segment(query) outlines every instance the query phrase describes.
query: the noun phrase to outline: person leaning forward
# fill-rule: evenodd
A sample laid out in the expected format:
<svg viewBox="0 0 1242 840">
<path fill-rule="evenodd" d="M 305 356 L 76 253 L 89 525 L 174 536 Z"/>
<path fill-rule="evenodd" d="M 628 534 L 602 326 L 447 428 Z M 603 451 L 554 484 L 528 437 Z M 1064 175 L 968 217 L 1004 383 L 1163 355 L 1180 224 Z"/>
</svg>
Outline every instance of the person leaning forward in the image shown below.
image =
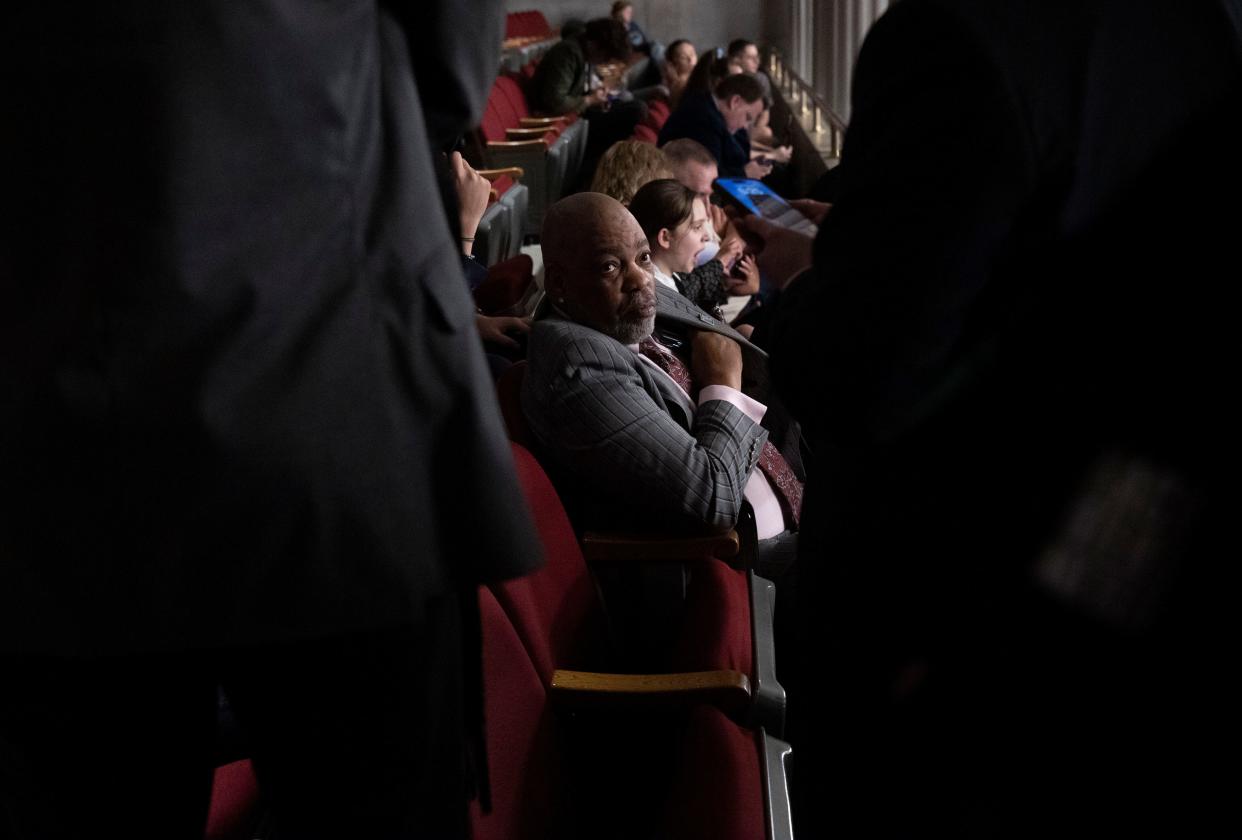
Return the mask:
<svg viewBox="0 0 1242 840">
<path fill-rule="evenodd" d="M 789 546 L 801 504 L 796 428 L 773 422 L 760 398 L 765 392 L 766 354 L 676 292 L 654 283 L 648 241 L 637 221 L 621 204 L 606 196 L 588 193 L 568 197 L 551 208 L 543 230 L 547 301 L 532 330 L 522 397 L 523 410 L 579 527 L 672 528 L 733 528 L 745 501 L 754 507 L 760 542 L 760 564 L 782 555 L 777 546 Z M 770 439 L 782 444 L 789 457 L 780 456 Z"/>
</svg>

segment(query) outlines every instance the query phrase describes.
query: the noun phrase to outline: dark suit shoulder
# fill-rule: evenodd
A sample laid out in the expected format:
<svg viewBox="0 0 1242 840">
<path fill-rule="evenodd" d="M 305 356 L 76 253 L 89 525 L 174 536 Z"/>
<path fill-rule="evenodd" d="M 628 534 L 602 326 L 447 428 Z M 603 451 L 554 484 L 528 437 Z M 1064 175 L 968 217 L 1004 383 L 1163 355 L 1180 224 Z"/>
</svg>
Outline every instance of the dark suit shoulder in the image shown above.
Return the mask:
<svg viewBox="0 0 1242 840">
<path fill-rule="evenodd" d="M 557 318 L 534 322 L 528 341 L 526 389 L 551 387 L 555 382 L 573 379 L 591 378 L 602 373 L 614 378 L 618 375 L 631 374 L 638 377 L 640 365 L 638 358 L 631 350 L 614 339 L 590 327 Z"/>
</svg>

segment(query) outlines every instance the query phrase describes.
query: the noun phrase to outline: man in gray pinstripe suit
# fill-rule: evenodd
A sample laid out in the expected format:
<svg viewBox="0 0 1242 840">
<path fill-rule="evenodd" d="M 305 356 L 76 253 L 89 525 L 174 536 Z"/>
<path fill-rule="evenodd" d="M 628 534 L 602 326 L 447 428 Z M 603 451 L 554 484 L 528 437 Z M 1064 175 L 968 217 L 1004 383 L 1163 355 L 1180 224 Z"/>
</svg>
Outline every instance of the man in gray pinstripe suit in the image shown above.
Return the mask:
<svg viewBox="0 0 1242 840">
<path fill-rule="evenodd" d="M 766 374 L 766 355 L 733 330 L 652 279 L 648 241 L 633 216 L 619 203 L 601 194 L 584 193 L 564 199 L 549 210 L 542 237 L 549 308 L 532 329 L 521 404 L 545 461 L 578 527 L 623 527 L 645 529 L 729 528 L 735 524 L 744 500 L 753 504 L 762 543 L 791 537 L 767 478 L 756 467 L 769 432 L 760 424 L 767 406 L 742 393 L 744 369 L 750 393 L 761 393 Z M 662 326 L 671 324 L 683 329 L 695 397 L 646 354 L 658 314 Z M 665 330 L 658 331 L 667 345 L 673 342 Z"/>
</svg>

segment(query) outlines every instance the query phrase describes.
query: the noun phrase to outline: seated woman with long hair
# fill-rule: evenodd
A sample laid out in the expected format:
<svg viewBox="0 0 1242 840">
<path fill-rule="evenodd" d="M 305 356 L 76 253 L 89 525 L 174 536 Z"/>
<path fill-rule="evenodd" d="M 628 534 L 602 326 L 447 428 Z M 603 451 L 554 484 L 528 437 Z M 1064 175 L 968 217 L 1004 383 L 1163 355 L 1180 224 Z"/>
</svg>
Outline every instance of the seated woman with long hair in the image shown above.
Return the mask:
<svg viewBox="0 0 1242 840">
<path fill-rule="evenodd" d="M 672 42 L 664 52 L 663 79 L 669 93 L 669 104 L 673 109 L 678 105 L 691 75 L 697 63 L 698 59 L 694 45 L 686 39 L 679 39 Z"/>
<path fill-rule="evenodd" d="M 694 191 L 671 179 L 658 179 L 648 183 L 638 190 L 628 207 L 648 238 L 656 281 L 676 290 L 714 316 L 720 317 L 719 307 L 735 287 L 746 285 L 748 280 L 732 280 L 718 258 L 702 260 L 711 253 L 706 250 L 713 241 L 710 217 L 705 204 Z M 739 259 L 739 268 L 748 269 L 754 258 L 744 254 Z M 702 270 L 705 266 L 712 269 L 709 273 Z"/>
</svg>

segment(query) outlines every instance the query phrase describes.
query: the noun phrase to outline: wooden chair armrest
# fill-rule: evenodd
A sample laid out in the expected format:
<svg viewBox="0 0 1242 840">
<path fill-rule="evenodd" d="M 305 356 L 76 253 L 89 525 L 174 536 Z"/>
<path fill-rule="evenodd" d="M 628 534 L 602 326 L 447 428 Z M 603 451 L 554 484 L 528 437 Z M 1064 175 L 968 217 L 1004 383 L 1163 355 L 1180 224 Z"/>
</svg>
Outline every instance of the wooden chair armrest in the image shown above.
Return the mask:
<svg viewBox="0 0 1242 840">
<path fill-rule="evenodd" d="M 510 140 L 519 140 L 535 138 L 541 138 L 547 133 L 547 129 L 537 127 L 535 128 L 510 128 L 506 129 L 506 138 Z"/>
<path fill-rule="evenodd" d="M 507 176 L 514 180 L 518 180 L 522 178 L 524 174 L 524 170 L 520 167 L 504 167 L 506 168 L 486 169 L 482 169 L 476 170 L 478 174 L 490 181 L 494 182 L 501 177 Z"/>
<path fill-rule="evenodd" d="M 520 127 L 524 128 L 528 128 L 547 127 L 545 128 L 558 127 L 564 123 L 564 117 L 524 117 L 519 120 Z"/>
<path fill-rule="evenodd" d="M 587 563 L 680 562 L 711 556 L 728 562 L 736 557 L 740 550 L 740 539 L 736 531 L 731 530 L 725 533 L 701 536 L 677 537 L 661 535 L 614 534 L 598 532 L 585 532 L 580 545 Z"/>
<path fill-rule="evenodd" d="M 490 149 L 500 149 L 513 150 L 529 148 L 530 149 L 537 149 L 546 151 L 547 147 L 547 143 L 541 139 L 531 139 L 533 140 L 513 141 L 488 141 L 487 146 Z"/>
<path fill-rule="evenodd" d="M 554 703 L 560 708 L 584 708 L 588 707 L 650 705 L 665 707 L 710 704 L 728 713 L 743 714 L 751 704 L 750 680 L 745 674 L 731 670 L 662 674 L 623 674 L 597 673 L 558 669 L 553 674 L 550 695 Z"/>
</svg>

